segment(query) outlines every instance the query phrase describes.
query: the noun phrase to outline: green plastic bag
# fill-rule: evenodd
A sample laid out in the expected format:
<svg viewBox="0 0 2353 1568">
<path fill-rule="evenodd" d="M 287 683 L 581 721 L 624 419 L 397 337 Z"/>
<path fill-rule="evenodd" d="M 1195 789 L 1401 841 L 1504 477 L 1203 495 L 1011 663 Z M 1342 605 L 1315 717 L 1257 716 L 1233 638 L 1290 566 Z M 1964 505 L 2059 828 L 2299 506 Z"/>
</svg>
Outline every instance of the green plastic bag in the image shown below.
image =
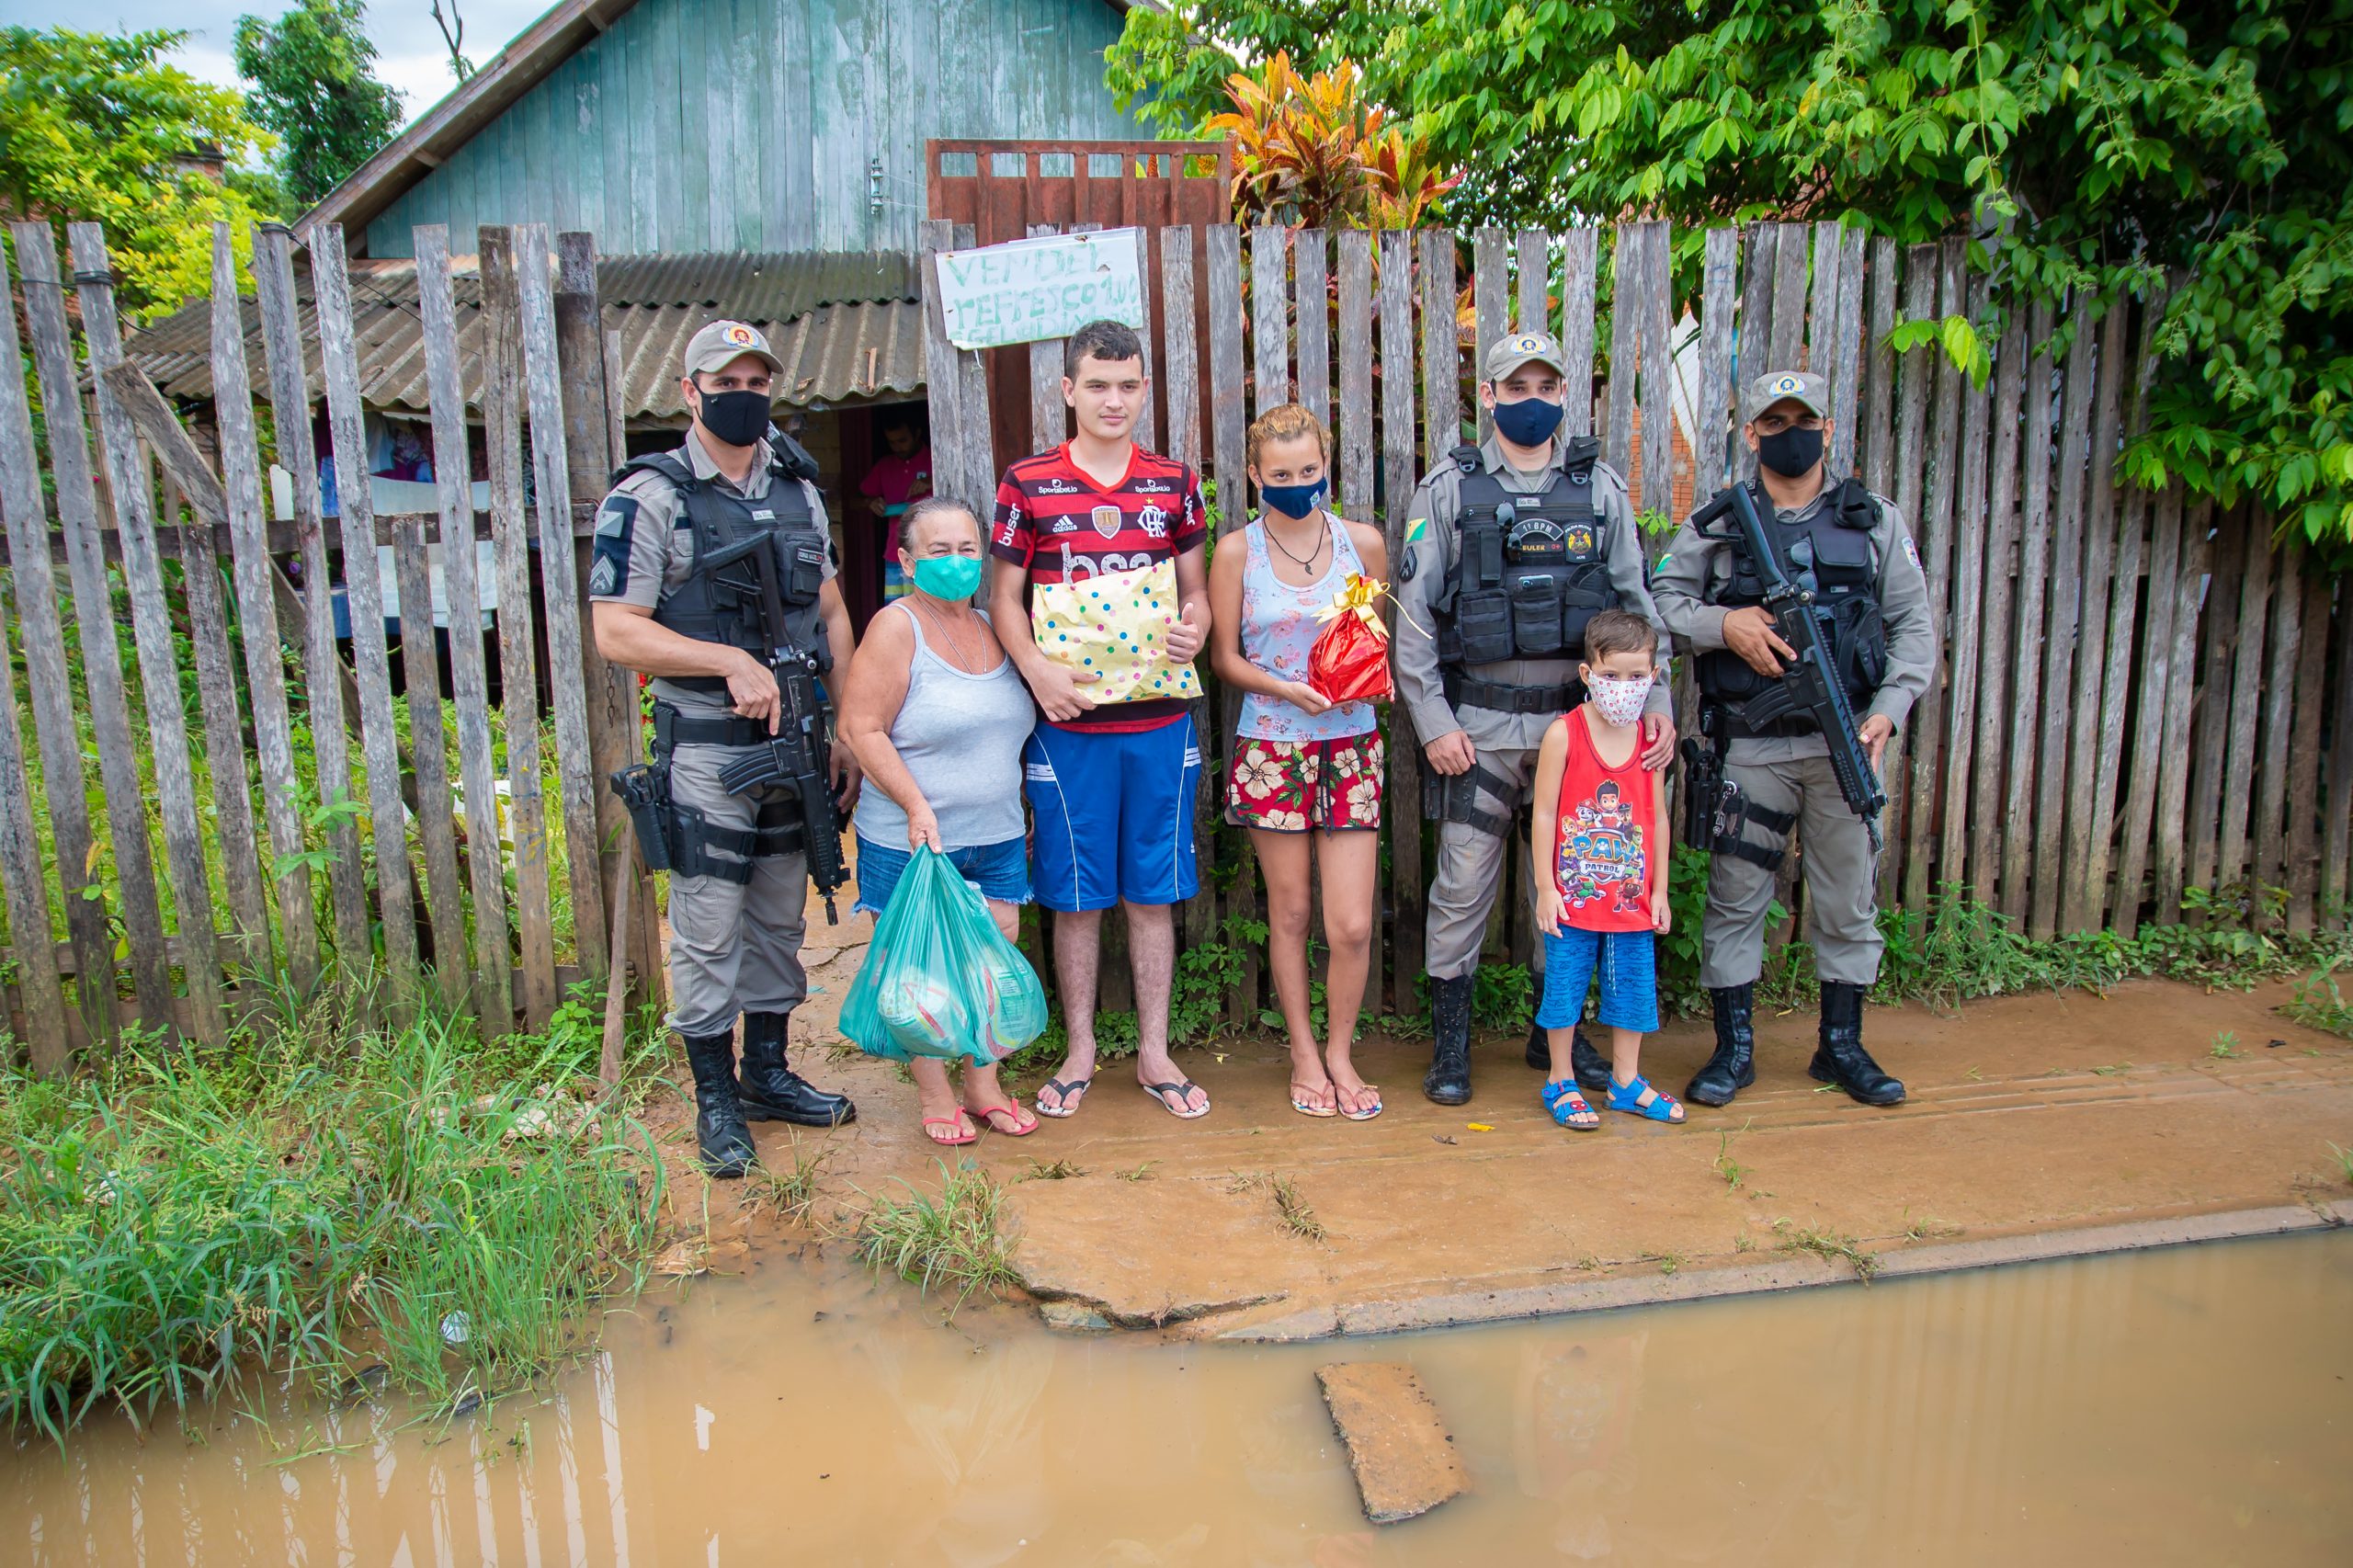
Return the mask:
<svg viewBox="0 0 2353 1568">
<path fill-rule="evenodd" d="M 879 920 L 865 960 L 848 990 L 838 1022 L 841 1033 L 870 1054 L 891 1059 L 968 1060 L 983 1065 L 999 1061 L 1042 1034 L 1049 1017 L 1041 982 L 1027 960 L 999 930 L 976 886 L 966 881 L 943 855 L 926 846 L 917 847 Z"/>
</svg>

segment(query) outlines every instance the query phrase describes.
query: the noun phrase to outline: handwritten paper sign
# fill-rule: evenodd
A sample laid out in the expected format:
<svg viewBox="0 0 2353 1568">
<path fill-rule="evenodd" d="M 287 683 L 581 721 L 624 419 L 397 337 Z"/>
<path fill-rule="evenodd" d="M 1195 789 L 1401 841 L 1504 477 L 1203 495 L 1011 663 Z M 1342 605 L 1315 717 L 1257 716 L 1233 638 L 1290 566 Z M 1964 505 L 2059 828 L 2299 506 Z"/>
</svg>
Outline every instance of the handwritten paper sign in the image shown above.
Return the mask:
<svg viewBox="0 0 2353 1568">
<path fill-rule="evenodd" d="M 1140 278 L 1141 230 L 1128 228 L 1065 235 L 1045 236 L 938 255 L 938 278 L 948 338 L 959 348 L 994 347 L 1066 336 L 1088 322 L 1108 318 L 1140 329 L 1146 324 Z"/>
</svg>

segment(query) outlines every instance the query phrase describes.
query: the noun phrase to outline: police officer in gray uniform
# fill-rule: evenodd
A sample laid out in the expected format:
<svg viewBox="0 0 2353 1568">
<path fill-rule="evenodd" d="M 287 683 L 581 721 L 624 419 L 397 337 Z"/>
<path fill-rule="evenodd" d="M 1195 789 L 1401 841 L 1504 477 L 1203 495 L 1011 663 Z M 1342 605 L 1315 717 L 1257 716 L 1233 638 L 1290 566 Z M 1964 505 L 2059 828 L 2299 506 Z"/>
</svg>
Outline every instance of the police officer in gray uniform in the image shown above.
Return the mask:
<svg viewBox="0 0 2353 1568">
<path fill-rule="evenodd" d="M 1397 686 L 1425 750 L 1424 814 L 1439 823 L 1435 876 L 1428 896 L 1425 964 L 1433 987 L 1433 1060 L 1423 1090 L 1436 1103 L 1457 1106 L 1470 1100 L 1469 1028 L 1473 971 L 1545 728 L 1583 697 L 1575 677 L 1586 622 L 1600 608 L 1625 608 L 1660 624 L 1646 585 L 1642 545 L 1624 480 L 1599 459 L 1597 440 L 1560 435 L 1565 387 L 1560 345 L 1543 333 L 1512 333 L 1487 350 L 1478 395 L 1496 426 L 1487 442 L 1458 449 L 1414 494 L 1396 569 L 1402 617 L 1392 649 Z M 1663 767 L 1675 751 L 1670 698 L 1664 681 L 1654 686 L 1643 723 L 1645 765 Z M 1578 1031 L 1572 1061 L 1578 1082 L 1597 1094 L 1608 1082 L 1608 1066 Z M 1530 1066 L 1550 1069 L 1547 1031 L 1532 1028 L 1526 1051 Z"/>
<path fill-rule="evenodd" d="M 757 533 L 774 534 L 788 641 L 824 667 L 846 672 L 854 647 L 849 619 L 837 588 L 825 517 L 808 454 L 770 430 L 772 380 L 783 367 L 756 326 L 717 320 L 695 334 L 686 351 L 681 395 L 694 420 L 676 450 L 632 459 L 598 510 L 590 589 L 597 649 L 612 663 L 654 676 L 655 772 L 666 769 L 672 1027 L 682 1038 L 695 1080 L 700 1160 L 711 1175 L 738 1177 L 757 1159 L 745 1118 L 827 1127 L 855 1116 L 847 1098 L 818 1090 L 787 1066 L 788 1018 L 807 993 L 801 960 L 808 877 L 798 795 L 767 786 L 732 795 L 718 781 L 722 770 L 775 733 L 781 706 L 756 594 L 742 560 L 717 571 L 703 562 Z M 858 768 L 847 746 L 830 754 L 844 815 L 858 786 Z M 733 1036 L 739 1013 L 745 1024 L 740 1079 Z"/>
<path fill-rule="evenodd" d="M 1877 976 L 1882 944 L 1876 924 L 1876 858 L 1866 824 L 1844 801 L 1830 764 L 1827 742 L 1810 715 L 1792 712 L 1756 725 L 1744 721 L 1743 707 L 1793 654 L 1761 605 L 1764 585 L 1736 542 L 1685 523 L 1652 583 L 1658 611 L 1682 647 L 1697 653 L 1706 732 L 1722 746 L 1723 776 L 1743 806 L 1713 844 L 1700 976 L 1711 997 L 1717 1048 L 1686 1090 L 1690 1102 L 1723 1107 L 1754 1080 L 1752 1002 L 1776 871 L 1793 827 L 1800 837 L 1808 922 L 1823 995 L 1818 1050 L 1808 1071 L 1867 1105 L 1893 1105 L 1904 1097 L 1904 1086 L 1877 1065 L 1861 1043 L 1862 998 Z M 1918 551 L 1895 506 L 1852 477 L 1832 481 L 1824 458 L 1833 424 L 1825 381 L 1816 375 L 1773 370 L 1755 379 L 1743 393 L 1744 438 L 1761 466 L 1752 484 L 1759 516 L 1786 572 L 1812 589 L 1871 767 L 1880 767 L 1886 746 L 1933 676 L 1938 647 Z"/>
</svg>

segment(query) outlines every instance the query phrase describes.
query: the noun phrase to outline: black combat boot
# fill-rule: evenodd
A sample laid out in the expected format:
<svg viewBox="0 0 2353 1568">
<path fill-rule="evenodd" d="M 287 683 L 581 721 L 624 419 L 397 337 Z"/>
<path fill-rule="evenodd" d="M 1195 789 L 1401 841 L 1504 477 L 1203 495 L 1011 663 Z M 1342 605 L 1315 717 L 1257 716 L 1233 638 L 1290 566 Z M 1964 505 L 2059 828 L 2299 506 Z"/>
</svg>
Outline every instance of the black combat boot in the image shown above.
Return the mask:
<svg viewBox="0 0 2353 1568">
<path fill-rule="evenodd" d="M 745 1012 L 740 1094 L 742 1114 L 753 1120 L 777 1120 L 811 1127 L 829 1127 L 855 1119 L 855 1108 L 847 1097 L 819 1090 L 787 1067 L 786 1046 L 790 1012 Z"/>
<path fill-rule="evenodd" d="M 1754 1084 L 1752 1009 L 1753 983 L 1711 989 L 1711 1007 L 1717 1043 L 1713 1054 L 1688 1085 L 1685 1098 L 1690 1102 L 1711 1107 L 1729 1106 L 1739 1090 Z"/>
<path fill-rule="evenodd" d="M 695 1082 L 698 1112 L 696 1130 L 701 1165 L 714 1177 L 742 1177 L 756 1161 L 756 1153 L 736 1095 L 733 1030 L 706 1036 L 681 1036 Z"/>
<path fill-rule="evenodd" d="M 1580 1087 L 1589 1095 L 1605 1093 L 1611 1078 L 1608 1063 L 1588 1039 L 1581 1022 L 1574 1028 L 1571 1051 L 1573 1074 Z M 1540 1025 L 1532 1025 L 1524 1058 L 1529 1068 L 1549 1074 L 1551 1066 L 1550 1031 Z"/>
<path fill-rule="evenodd" d="M 1469 1036 L 1472 976 L 1433 980 L 1432 1018 L 1434 1037 L 1433 1060 L 1423 1086 L 1426 1097 L 1440 1105 L 1460 1106 L 1472 1098 L 1469 1060 Z"/>
<path fill-rule="evenodd" d="M 1808 1068 L 1811 1077 L 1840 1086 L 1855 1100 L 1870 1106 L 1893 1106 L 1905 1099 L 1905 1085 L 1883 1071 L 1862 1046 L 1861 1021 L 1865 987 L 1856 983 L 1824 982 L 1821 984 L 1822 1005 L 1818 1049 Z"/>
</svg>

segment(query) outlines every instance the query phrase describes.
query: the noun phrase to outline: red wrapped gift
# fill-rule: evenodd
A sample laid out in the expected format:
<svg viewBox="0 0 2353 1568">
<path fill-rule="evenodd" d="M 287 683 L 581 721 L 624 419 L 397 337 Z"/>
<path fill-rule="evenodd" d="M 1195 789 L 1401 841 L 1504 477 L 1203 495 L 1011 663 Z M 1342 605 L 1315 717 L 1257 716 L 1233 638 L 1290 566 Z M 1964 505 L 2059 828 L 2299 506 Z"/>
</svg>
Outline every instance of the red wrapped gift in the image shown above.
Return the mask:
<svg viewBox="0 0 2353 1568">
<path fill-rule="evenodd" d="M 1321 618 L 1328 622 L 1311 649 L 1309 686 L 1333 703 L 1388 699 L 1393 691 L 1388 663 L 1390 637 L 1372 606 L 1386 587 L 1381 582 L 1351 573 L 1343 589 Z"/>
</svg>

